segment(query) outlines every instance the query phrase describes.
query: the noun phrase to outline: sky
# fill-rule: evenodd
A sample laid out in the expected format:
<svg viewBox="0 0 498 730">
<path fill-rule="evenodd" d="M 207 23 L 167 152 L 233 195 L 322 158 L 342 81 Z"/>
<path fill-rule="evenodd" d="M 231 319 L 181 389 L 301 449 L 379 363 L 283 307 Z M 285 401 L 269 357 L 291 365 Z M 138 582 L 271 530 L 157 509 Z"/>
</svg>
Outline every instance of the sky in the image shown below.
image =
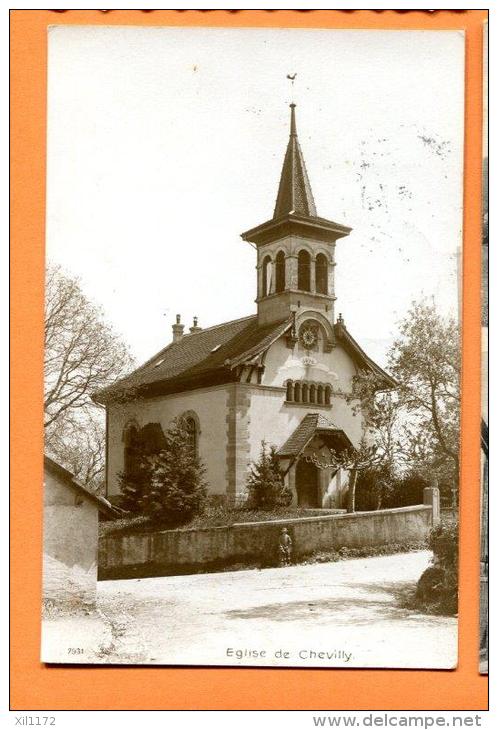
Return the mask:
<svg viewBox="0 0 498 730">
<path fill-rule="evenodd" d="M 353 227 L 351 235 L 338 241 L 336 251 L 336 312 L 342 312 L 349 331 L 381 365 L 401 319 L 414 299 L 432 298 L 444 313 L 458 314 L 457 258 L 461 240 L 462 214 L 464 34 L 452 31 L 373 31 L 72 26 L 53 26 L 49 29 L 46 259 L 80 278 L 85 295 L 102 306 L 106 318 L 141 362 L 169 343 L 176 313 L 190 327 L 194 314 L 203 328 L 256 312 L 256 252 L 239 234 L 272 217 L 289 130 L 289 101 L 296 102 L 298 132 L 319 216 Z M 294 90 L 285 76 L 297 73 Z"/>
</svg>

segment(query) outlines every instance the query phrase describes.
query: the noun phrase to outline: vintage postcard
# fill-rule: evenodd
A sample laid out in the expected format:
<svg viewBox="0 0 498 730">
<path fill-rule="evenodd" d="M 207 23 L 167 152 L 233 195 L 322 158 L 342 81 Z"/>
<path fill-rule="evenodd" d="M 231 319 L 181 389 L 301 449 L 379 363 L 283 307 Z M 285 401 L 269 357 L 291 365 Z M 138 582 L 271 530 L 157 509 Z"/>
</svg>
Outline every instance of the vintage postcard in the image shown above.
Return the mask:
<svg viewBox="0 0 498 730">
<path fill-rule="evenodd" d="M 53 25 L 48 31 L 48 88 L 45 377 L 45 459 L 42 660 L 49 663 L 412 668 L 451 669 L 457 665 L 460 400 L 460 288 L 462 228 L 464 84 L 464 33 L 459 31 L 324 30 Z"/>
</svg>

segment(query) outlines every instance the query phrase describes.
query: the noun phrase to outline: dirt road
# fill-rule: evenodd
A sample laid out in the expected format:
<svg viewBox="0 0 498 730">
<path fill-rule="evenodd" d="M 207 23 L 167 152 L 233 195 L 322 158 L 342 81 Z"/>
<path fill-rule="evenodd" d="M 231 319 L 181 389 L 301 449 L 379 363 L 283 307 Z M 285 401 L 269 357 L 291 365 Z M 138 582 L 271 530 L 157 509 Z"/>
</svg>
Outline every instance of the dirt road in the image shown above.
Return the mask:
<svg viewBox="0 0 498 730">
<path fill-rule="evenodd" d="M 420 551 L 412 553 L 284 568 L 103 582 L 97 587 L 100 618 L 82 617 L 78 626 L 73 619 L 47 621 L 44 626 L 44 644 L 52 649 L 55 638 L 65 661 L 90 661 L 131 663 L 154 662 L 165 664 L 225 664 L 252 666 L 273 665 L 288 666 L 454 667 L 457 654 L 457 620 L 451 617 L 430 616 L 404 608 L 404 603 L 430 559 L 430 552 Z M 67 657 L 66 641 L 82 643 L 83 653 Z"/>
</svg>

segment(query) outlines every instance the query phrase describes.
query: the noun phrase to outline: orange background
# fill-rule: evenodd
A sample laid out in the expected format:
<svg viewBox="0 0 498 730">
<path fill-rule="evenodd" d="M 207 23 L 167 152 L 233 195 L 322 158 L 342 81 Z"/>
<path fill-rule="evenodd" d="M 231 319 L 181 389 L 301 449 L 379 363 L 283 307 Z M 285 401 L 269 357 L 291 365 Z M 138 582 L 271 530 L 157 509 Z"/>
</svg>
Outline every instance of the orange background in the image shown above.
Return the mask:
<svg viewBox="0 0 498 730">
<path fill-rule="evenodd" d="M 478 675 L 479 506 L 480 414 L 480 292 L 482 117 L 482 25 L 488 16 L 485 10 L 427 12 L 314 10 L 310 11 L 205 11 L 75 10 L 60 12 L 45 10 L 11 10 L 11 358 L 12 371 L 11 399 L 11 708 L 17 710 L 124 709 L 189 709 L 456 710 L 487 709 L 488 679 Z M 466 31 L 466 106 L 463 276 L 463 394 L 461 510 L 459 665 L 455 671 L 393 670 L 100 667 L 45 666 L 39 662 L 42 524 L 42 373 L 45 218 L 47 25 L 53 24 L 162 25 L 405 29 L 461 29 Z"/>
</svg>

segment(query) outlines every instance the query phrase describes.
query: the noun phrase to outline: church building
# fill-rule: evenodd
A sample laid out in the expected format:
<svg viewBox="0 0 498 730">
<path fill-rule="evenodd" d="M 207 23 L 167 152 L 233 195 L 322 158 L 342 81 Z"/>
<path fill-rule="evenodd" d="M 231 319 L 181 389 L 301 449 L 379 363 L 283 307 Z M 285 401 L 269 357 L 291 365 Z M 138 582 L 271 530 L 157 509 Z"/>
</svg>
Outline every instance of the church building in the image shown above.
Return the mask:
<svg viewBox="0 0 498 730">
<path fill-rule="evenodd" d="M 95 395 L 95 400 L 106 406 L 107 420 L 106 496 L 113 502 L 119 502 L 119 475 L 132 469 L 139 453 L 157 451 L 173 418 L 186 417 L 193 447 L 205 465 L 210 494 L 228 504 L 240 504 L 246 499 L 246 482 L 250 463 L 258 459 L 262 441 L 277 448 L 285 480 L 292 490 L 294 503 L 303 507 L 344 508 L 349 474 L 338 469 L 316 467 L 316 461 L 326 462 L 330 448 L 339 451 L 358 444 L 362 434 L 362 418 L 345 399 L 359 370 L 373 371 L 388 388 L 393 386 L 392 378 L 367 356 L 346 328 L 342 315 L 336 316 L 334 287 L 336 243 L 350 234 L 350 227 L 318 216 L 296 128 L 295 105 L 291 104 L 290 136 L 284 160 L 273 218 L 243 233 L 242 239 L 255 245 L 257 253 L 257 311 L 253 315 L 202 329 L 196 320 L 186 333 L 179 314 L 174 324 L 172 341 L 133 373 Z"/>
</svg>

